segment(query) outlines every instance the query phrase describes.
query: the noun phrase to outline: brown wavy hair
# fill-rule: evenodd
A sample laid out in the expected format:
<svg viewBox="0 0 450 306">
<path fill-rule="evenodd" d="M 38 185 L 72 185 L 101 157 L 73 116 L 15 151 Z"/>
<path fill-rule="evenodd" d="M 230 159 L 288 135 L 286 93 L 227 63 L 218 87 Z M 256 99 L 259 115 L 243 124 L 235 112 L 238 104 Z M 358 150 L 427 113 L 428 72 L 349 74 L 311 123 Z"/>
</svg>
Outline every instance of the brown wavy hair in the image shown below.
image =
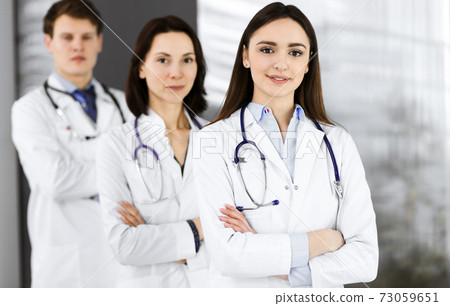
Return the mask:
<svg viewBox="0 0 450 306">
<path fill-rule="evenodd" d="M 268 5 L 259 11 L 252 19 L 249 23 L 243 34 L 239 44 L 230 82 L 223 107 L 214 122 L 227 118 L 246 103 L 250 102 L 252 98 L 254 85 L 251 75 L 250 69 L 243 68 L 243 51 L 244 45 L 248 50 L 249 41 L 252 36 L 258 29 L 267 24 L 278 19 L 289 18 L 295 21 L 305 30 L 310 42 L 310 49 L 312 56 L 309 63 L 309 71 L 305 76 L 300 86 L 295 90 L 294 97 L 294 103 L 299 104 L 303 109 L 307 117 L 322 123 L 333 125 L 335 124 L 327 117 L 323 101 L 317 41 L 315 32 L 310 22 L 307 18 L 296 6 L 290 5 L 285 5 L 279 2 L 275 2 Z"/>
<path fill-rule="evenodd" d="M 183 20 L 175 16 L 167 16 L 162 18 L 158 18 L 151 20 L 144 26 L 139 35 L 134 49 L 135 55 L 132 56 L 125 87 L 125 93 L 128 107 L 133 114 L 137 117 L 143 114 L 148 114 L 149 95 L 146 80 L 139 78 L 139 70 L 142 63 L 140 59 L 144 60 L 146 55 L 151 48 L 154 37 L 158 34 L 172 32 L 182 32 L 188 35 L 193 43 L 197 66 L 197 74 L 192 89 L 184 99 L 184 103 L 188 106 L 187 109 L 191 116 L 199 114 L 205 110 L 207 105 L 205 97 L 204 81 L 206 73 L 206 66 L 200 42 L 193 29 Z"/>
</svg>

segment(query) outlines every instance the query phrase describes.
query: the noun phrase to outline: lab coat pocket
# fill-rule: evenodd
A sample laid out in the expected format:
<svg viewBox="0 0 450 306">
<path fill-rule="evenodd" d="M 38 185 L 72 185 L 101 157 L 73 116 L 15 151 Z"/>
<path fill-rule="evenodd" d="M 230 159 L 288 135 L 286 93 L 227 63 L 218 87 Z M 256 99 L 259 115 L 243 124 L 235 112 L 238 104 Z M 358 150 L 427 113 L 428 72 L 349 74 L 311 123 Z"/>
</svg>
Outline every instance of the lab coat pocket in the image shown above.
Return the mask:
<svg viewBox="0 0 450 306">
<path fill-rule="evenodd" d="M 61 287 L 65 288 L 72 287 L 82 287 L 81 278 L 80 256 L 78 246 L 70 244 L 71 245 L 51 246 L 44 246 L 33 248 L 32 276 L 33 274 L 32 285 L 34 287 L 48 288 Z"/>
<path fill-rule="evenodd" d="M 75 139 L 74 135 L 77 135 L 77 131 L 74 130 L 74 129 L 69 123 L 62 120 L 56 120 L 54 123 L 55 126 L 54 129 L 56 136 L 59 141 L 60 144 L 66 145 L 72 141 L 76 140 Z"/>
</svg>

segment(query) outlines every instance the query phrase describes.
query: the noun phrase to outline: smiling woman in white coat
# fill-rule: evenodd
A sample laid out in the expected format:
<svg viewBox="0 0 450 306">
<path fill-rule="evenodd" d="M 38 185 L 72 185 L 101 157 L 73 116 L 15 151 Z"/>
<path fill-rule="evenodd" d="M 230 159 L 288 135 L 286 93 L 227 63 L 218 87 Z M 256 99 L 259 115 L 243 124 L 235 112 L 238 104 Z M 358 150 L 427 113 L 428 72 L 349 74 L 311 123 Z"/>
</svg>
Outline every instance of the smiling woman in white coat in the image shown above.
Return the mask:
<svg viewBox="0 0 450 306">
<path fill-rule="evenodd" d="M 332 123 L 326 115 L 322 96 L 317 42 L 313 27 L 305 16 L 296 6 L 272 3 L 257 13 L 244 31 L 239 47 L 224 105 L 217 119 L 197 134 L 195 145 L 194 171 L 198 172 L 196 179 L 199 208 L 206 244 L 211 256 L 210 281 L 213 287 L 338 287 L 351 283 L 372 281 L 376 277 L 378 265 L 378 245 L 374 210 L 362 163 L 352 138 L 344 129 Z"/>
<path fill-rule="evenodd" d="M 127 102 L 136 119 L 112 131 L 102 140 L 97 157 L 98 183 L 105 227 L 109 242 L 122 266 L 119 287 L 206 287 L 208 278 L 209 257 L 203 242 L 202 227 L 199 218 L 196 195 L 194 191 L 192 164 L 192 133 L 200 130 L 206 122 L 195 115 L 206 108 L 204 93 L 205 64 L 200 43 L 195 33 L 187 23 L 174 16 L 150 20 L 142 30 L 137 40 L 127 79 L 126 92 Z"/>
</svg>

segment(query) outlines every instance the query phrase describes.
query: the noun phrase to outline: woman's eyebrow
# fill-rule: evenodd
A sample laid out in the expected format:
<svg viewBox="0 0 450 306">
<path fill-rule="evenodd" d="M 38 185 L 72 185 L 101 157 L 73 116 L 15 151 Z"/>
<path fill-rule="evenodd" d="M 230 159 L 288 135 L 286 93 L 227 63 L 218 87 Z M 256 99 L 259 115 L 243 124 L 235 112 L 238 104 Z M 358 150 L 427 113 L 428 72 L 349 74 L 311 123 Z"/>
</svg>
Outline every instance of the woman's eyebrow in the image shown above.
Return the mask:
<svg viewBox="0 0 450 306">
<path fill-rule="evenodd" d="M 270 41 L 259 41 L 261 42 L 257 43 L 257 45 L 264 44 L 274 46 L 278 45 L 274 42 Z"/>
<path fill-rule="evenodd" d="M 159 52 L 154 55 L 155 56 L 162 55 L 168 57 L 172 56 L 171 55 L 165 52 Z M 189 52 L 182 55 L 183 56 L 195 55 L 195 53 L 193 52 Z"/>
<path fill-rule="evenodd" d="M 287 46 L 290 47 L 302 47 L 306 49 L 308 48 L 303 44 L 301 43 L 291 43 Z"/>
<path fill-rule="evenodd" d="M 163 52 L 159 52 L 155 54 L 155 56 L 160 55 L 167 56 L 165 57 L 170 57 L 170 54 Z"/>
<path fill-rule="evenodd" d="M 302 43 L 290 43 L 289 42 L 288 47 L 302 47 L 306 49 L 308 48 Z M 273 46 L 277 46 L 277 44 L 276 42 L 268 41 L 260 41 L 260 42 L 256 44 L 258 45 L 263 44 Z"/>
</svg>

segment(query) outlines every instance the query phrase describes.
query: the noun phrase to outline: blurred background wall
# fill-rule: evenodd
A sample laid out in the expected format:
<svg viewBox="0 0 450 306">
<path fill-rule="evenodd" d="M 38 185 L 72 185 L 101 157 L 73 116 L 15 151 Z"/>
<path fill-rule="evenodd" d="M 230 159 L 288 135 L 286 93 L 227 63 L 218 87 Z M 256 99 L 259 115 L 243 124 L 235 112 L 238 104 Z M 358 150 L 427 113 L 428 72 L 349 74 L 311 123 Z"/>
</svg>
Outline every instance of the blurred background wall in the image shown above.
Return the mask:
<svg viewBox="0 0 450 306">
<path fill-rule="evenodd" d="M 19 217 L 18 168 L 15 151 L 12 144 L 11 135 L 11 131 L 10 108 L 16 96 L 15 59 L 16 60 L 14 38 L 14 0 L 4 0 L 0 2 L 0 40 L 2 43 L 0 50 L 0 65 L 1 69 L 0 78 L 0 92 L 3 94 L 1 100 L 4 106 L 4 111 L 0 113 L 0 183 L 0 194 L 2 199 L 0 205 L 0 287 L 18 287 L 20 284 L 20 247 L 19 242 L 21 237 L 20 232 Z"/>
<path fill-rule="evenodd" d="M 354 137 L 364 163 L 377 215 L 380 250 L 380 266 L 377 280 L 370 287 L 450 287 L 450 28 L 450 5 L 448 0 L 301 0 L 284 1 L 284 3 L 297 5 L 308 17 L 315 28 L 319 43 L 325 103 L 331 118 L 345 127 Z M 223 101 L 240 37 L 246 25 L 256 12 L 271 1 L 259 0 L 229 0 L 147 1 L 93 0 L 104 20 L 126 44 L 133 48 L 139 30 L 150 18 L 172 14 L 180 16 L 196 28 L 202 42 L 208 66 L 206 85 L 210 107 L 206 113 L 206 118 L 212 118 Z M 54 0 L 6 0 L 1 2 L 0 34 L 5 47 L 1 47 L 3 101 L 10 107 L 14 99 L 43 83 L 53 67 L 52 59 L 44 49 L 41 19 Z M 3 116 L 1 134 L 4 146 L 0 149 L 1 177 L 1 194 L 9 200 L 2 203 L 2 210 L 8 209 L 8 217 L 0 215 L 0 287 L 29 286 L 29 244 L 26 232 L 26 206 L 28 195 L 28 187 L 22 173 L 19 180 L 19 165 L 10 140 L 9 110 Z M 104 47 L 94 74 L 101 80 L 119 89 L 123 88 L 131 53 L 109 29 L 104 29 Z"/>
</svg>

